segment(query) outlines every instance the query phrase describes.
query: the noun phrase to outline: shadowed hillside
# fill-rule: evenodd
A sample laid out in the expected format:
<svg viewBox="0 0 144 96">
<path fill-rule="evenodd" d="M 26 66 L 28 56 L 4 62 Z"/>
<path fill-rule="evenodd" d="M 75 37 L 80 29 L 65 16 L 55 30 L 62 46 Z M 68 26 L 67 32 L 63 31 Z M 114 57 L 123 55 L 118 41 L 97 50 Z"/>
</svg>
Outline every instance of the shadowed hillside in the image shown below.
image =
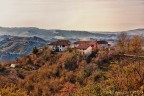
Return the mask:
<svg viewBox="0 0 144 96">
<path fill-rule="evenodd" d="M 43 45 L 47 43 L 46 41 L 38 37 L 20 37 L 14 36 L 2 35 L 4 36 L 0 36 L 0 60 L 4 61 L 7 60 L 15 60 L 15 59 L 20 57 L 24 55 L 30 54 L 32 50 L 34 47 L 38 47 Z"/>
</svg>

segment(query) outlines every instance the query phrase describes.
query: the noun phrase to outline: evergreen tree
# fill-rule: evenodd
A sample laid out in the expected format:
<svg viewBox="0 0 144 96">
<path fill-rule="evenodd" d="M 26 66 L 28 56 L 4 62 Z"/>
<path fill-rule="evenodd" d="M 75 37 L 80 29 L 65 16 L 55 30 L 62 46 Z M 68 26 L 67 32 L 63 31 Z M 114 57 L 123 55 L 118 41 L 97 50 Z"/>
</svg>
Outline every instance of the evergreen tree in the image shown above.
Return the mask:
<svg viewBox="0 0 144 96">
<path fill-rule="evenodd" d="M 34 47 L 32 52 L 33 54 L 37 54 L 38 52 L 38 51 L 37 47 Z"/>
</svg>

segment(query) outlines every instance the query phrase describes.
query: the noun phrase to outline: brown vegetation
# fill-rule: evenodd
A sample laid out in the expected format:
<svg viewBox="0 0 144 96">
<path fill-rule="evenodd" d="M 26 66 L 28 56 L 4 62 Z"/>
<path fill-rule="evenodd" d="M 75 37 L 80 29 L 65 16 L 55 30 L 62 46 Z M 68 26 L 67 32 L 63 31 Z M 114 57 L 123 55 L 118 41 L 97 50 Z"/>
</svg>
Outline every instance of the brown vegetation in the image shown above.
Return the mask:
<svg viewBox="0 0 144 96">
<path fill-rule="evenodd" d="M 7 63 L 10 65 L 12 63 L 16 64 L 16 68 L 9 68 L 9 66 L 0 66 L 0 95 L 5 96 L 28 96 L 26 95 L 33 96 L 117 96 L 115 95 L 121 96 L 128 95 L 132 94 L 139 95 L 143 92 L 144 88 L 144 59 L 136 57 L 124 57 L 118 53 L 130 54 L 131 53 L 138 54 L 142 53 L 141 46 L 142 38 L 136 37 L 130 39 L 126 39 L 127 37 L 126 35 L 122 34 L 123 37 L 119 37 L 119 41 L 116 47 L 116 50 L 112 50 L 110 51 L 107 49 L 99 51 L 94 51 L 92 55 L 88 57 L 83 56 L 76 49 L 72 49 L 64 53 L 52 53 L 49 49 L 45 48 L 41 52 L 37 52 L 33 54 L 24 57 L 14 62 Z"/>
</svg>

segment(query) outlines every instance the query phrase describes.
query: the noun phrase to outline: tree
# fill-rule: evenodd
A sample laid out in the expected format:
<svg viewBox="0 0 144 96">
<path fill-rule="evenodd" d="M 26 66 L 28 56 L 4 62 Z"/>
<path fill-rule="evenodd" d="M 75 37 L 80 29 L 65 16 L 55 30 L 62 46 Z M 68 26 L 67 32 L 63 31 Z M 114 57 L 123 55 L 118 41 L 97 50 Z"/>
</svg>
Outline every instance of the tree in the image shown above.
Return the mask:
<svg viewBox="0 0 144 96">
<path fill-rule="evenodd" d="M 33 54 L 37 54 L 38 52 L 38 51 L 37 47 L 34 47 L 32 52 Z"/>
<path fill-rule="evenodd" d="M 141 37 L 140 36 L 137 36 L 133 37 L 130 41 L 130 52 L 137 54 L 141 52 L 142 50 L 142 45 L 143 41 Z"/>
<path fill-rule="evenodd" d="M 128 33 L 123 32 L 119 34 L 121 35 L 118 36 L 118 44 L 117 44 L 119 48 L 121 51 L 119 52 L 124 53 L 126 52 L 127 45 L 129 44 L 127 44 L 129 40 L 127 34 Z"/>
</svg>

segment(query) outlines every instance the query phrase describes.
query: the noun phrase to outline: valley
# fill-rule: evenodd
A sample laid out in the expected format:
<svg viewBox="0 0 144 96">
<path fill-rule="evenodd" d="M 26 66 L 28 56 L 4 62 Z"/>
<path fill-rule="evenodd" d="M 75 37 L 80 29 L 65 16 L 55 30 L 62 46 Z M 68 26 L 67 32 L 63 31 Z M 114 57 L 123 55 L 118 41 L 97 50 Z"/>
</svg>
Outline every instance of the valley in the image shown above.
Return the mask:
<svg viewBox="0 0 144 96">
<path fill-rule="evenodd" d="M 6 61 L 6 60 L 10 61 L 13 60 L 11 61 L 15 60 L 20 57 L 31 53 L 31 52 L 34 47 L 39 47 L 45 44 L 47 44 L 47 41 L 44 40 L 38 37 L 21 37 L 6 35 L 2 35 L 4 36 L 0 36 L 1 41 L 0 42 L 0 60 L 2 61 Z"/>
</svg>

